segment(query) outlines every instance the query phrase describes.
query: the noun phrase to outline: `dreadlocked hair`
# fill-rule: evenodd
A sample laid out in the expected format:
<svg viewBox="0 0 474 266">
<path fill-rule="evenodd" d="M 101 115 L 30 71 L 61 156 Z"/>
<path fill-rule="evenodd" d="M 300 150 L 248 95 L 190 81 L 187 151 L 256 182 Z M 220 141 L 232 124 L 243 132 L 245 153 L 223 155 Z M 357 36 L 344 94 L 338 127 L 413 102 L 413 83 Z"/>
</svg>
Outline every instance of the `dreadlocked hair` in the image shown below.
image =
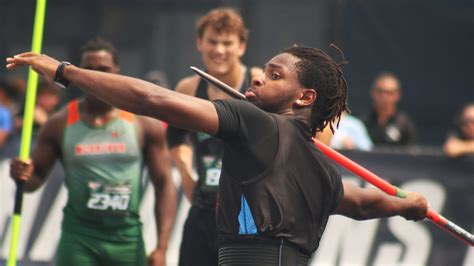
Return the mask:
<svg viewBox="0 0 474 266">
<path fill-rule="evenodd" d="M 329 45 L 341 54 L 342 60 L 340 63 L 336 63 L 331 57 L 320 49 L 298 46 L 294 46 L 283 51 L 284 53 L 288 53 L 300 59 L 296 66 L 298 76 L 298 80 L 301 85 L 307 88 L 314 88 L 317 93 L 317 97 L 311 108 L 310 126 L 313 134 L 324 129 L 328 125 L 334 134 L 334 122 L 338 128 L 342 111 L 350 112 L 347 105 L 348 86 L 342 72 L 342 65 L 347 63 L 341 50 L 333 44 Z"/>
</svg>

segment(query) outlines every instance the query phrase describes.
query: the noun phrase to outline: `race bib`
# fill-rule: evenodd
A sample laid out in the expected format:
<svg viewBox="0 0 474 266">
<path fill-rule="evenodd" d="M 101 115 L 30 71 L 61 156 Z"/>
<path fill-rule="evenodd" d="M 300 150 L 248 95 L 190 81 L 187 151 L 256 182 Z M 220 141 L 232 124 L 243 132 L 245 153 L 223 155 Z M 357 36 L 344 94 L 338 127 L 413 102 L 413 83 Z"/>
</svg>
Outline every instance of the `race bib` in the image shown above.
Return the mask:
<svg viewBox="0 0 474 266">
<path fill-rule="evenodd" d="M 221 170 L 222 169 L 212 168 L 211 169 L 207 169 L 206 174 L 206 181 L 205 179 L 206 186 L 217 186 L 219 185 L 219 181 Z"/>
<path fill-rule="evenodd" d="M 130 184 L 104 184 L 100 182 L 95 181 L 91 181 L 88 183 L 89 189 L 89 198 L 87 202 L 87 208 L 93 210 L 105 212 L 113 214 L 126 214 L 128 211 L 130 205 L 132 189 Z"/>
<path fill-rule="evenodd" d="M 205 191 L 217 191 L 218 188 L 221 171 L 222 164 L 221 159 L 215 158 L 214 156 L 206 155 L 208 156 L 203 156 L 202 161 L 205 172 L 205 178 L 201 184 L 201 188 Z"/>
</svg>

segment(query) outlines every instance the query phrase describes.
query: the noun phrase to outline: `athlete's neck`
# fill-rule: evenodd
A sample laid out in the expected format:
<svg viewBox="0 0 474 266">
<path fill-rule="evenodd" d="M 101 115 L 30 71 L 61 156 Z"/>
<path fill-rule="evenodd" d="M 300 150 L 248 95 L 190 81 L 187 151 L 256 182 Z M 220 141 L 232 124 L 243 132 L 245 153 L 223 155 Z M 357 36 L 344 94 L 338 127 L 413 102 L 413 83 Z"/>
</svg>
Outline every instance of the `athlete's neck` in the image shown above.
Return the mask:
<svg viewBox="0 0 474 266">
<path fill-rule="evenodd" d="M 278 114 L 291 116 L 295 117 L 300 120 L 307 124 L 310 128 L 311 126 L 311 120 L 310 122 L 311 116 L 311 107 L 306 107 L 304 108 L 296 108 L 298 109 L 293 108 L 289 108 L 278 112 Z"/>
<path fill-rule="evenodd" d="M 385 106 L 387 107 L 379 108 L 375 108 L 377 119 L 378 124 L 383 125 L 387 123 L 390 118 L 396 114 L 397 110 L 398 109 L 394 106 Z"/>
<path fill-rule="evenodd" d="M 106 117 L 110 115 L 114 112 L 115 108 L 112 106 L 92 96 L 86 96 L 83 101 L 83 112 L 88 115 L 91 116 L 96 117 Z"/>
</svg>

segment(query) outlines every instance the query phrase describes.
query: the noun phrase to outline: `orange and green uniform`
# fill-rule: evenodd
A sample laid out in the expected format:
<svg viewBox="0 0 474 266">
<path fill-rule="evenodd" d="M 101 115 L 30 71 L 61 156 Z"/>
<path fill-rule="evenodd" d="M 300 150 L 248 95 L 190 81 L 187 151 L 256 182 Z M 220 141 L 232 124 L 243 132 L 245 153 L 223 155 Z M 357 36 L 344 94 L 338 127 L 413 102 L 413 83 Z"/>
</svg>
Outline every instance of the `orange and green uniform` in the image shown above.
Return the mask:
<svg viewBox="0 0 474 266">
<path fill-rule="evenodd" d="M 142 265 L 146 262 L 142 234 L 142 228 L 139 216 L 139 205 L 142 194 L 142 181 L 143 159 L 139 141 L 139 136 L 136 118 L 133 114 L 116 109 L 116 117 L 103 126 L 95 127 L 81 119 L 79 103 L 76 99 L 67 106 L 68 117 L 62 140 L 61 154 L 62 162 L 65 173 L 65 183 L 68 190 L 68 200 L 64 210 L 61 241 L 58 248 L 57 261 L 58 265 Z"/>
</svg>

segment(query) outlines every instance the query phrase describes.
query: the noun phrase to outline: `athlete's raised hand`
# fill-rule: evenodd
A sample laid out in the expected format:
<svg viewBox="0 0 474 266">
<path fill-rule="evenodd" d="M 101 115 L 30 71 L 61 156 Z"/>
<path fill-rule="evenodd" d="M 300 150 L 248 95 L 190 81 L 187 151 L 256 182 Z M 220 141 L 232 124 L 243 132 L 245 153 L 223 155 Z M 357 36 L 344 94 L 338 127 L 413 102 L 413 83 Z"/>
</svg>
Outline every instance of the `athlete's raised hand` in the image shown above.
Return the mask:
<svg viewBox="0 0 474 266">
<path fill-rule="evenodd" d="M 6 68 L 10 70 L 18 67 L 25 66 L 30 66 L 39 74 L 44 76 L 47 80 L 52 81 L 54 78 L 56 70 L 60 62 L 55 59 L 43 54 L 39 54 L 32 52 L 25 52 L 27 53 L 22 53 L 6 59 Z"/>
</svg>

